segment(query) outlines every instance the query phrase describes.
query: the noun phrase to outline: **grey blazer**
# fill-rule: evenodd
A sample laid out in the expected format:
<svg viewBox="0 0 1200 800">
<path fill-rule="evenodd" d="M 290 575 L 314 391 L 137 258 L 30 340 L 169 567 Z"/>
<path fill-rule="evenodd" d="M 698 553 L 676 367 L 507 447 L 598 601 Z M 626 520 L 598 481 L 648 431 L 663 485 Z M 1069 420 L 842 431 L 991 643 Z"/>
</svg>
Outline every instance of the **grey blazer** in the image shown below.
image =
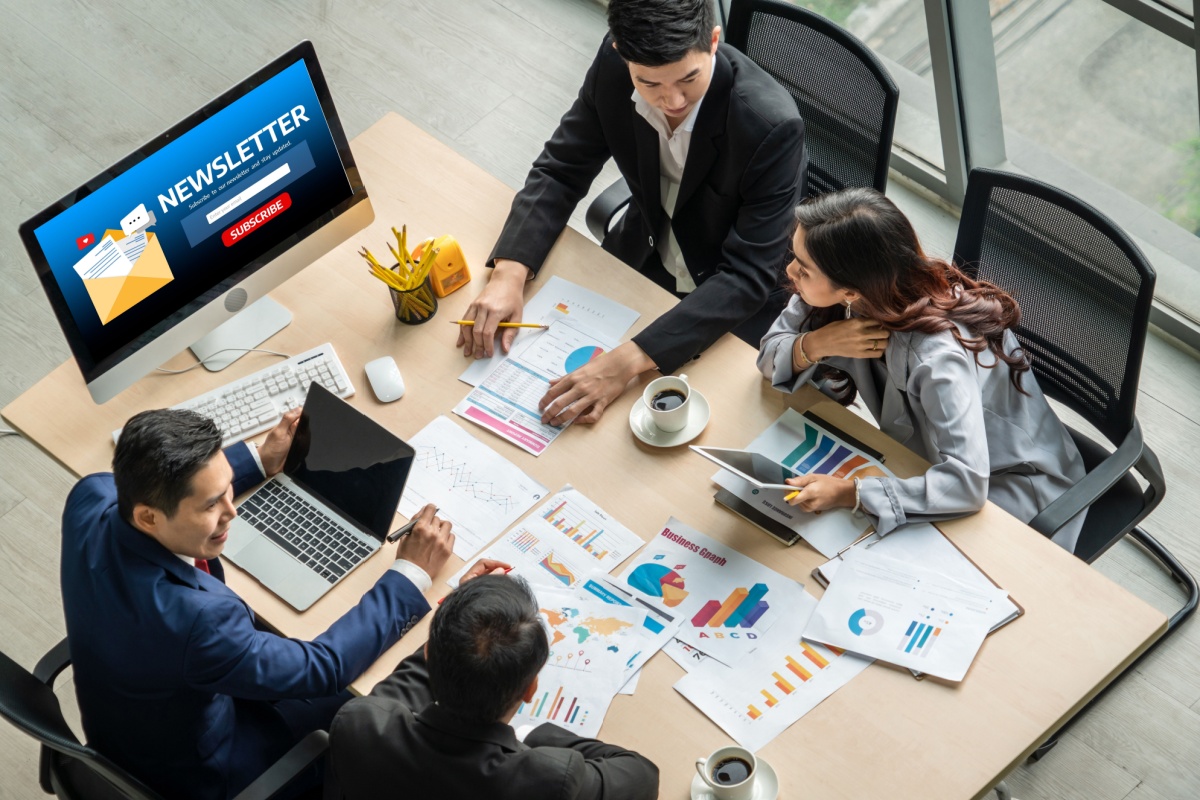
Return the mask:
<svg viewBox="0 0 1200 800">
<path fill-rule="evenodd" d="M 1085 467 L 1071 437 L 1048 403 L 1030 371 L 1020 378 L 1027 396 L 1013 388 L 1008 366 L 985 350 L 978 364 L 949 331 L 938 334 L 892 332 L 883 359 L 830 358 L 824 362 L 853 376 L 861 398 L 884 432 L 933 464 L 925 474 L 908 479 L 864 478 L 860 493 L 863 509 L 874 518 L 881 535 L 909 522 L 943 520 L 974 513 L 988 499 L 1026 523 L 1085 475 Z M 761 341 L 757 366 L 776 388 L 792 392 L 812 378 L 813 368 L 795 374 L 792 361 L 793 341 L 807 326 L 810 307 L 795 295 Z M 1086 512 L 1082 512 L 1061 528 L 1052 541 L 1073 552 Z M 1010 353 L 1019 346 L 1011 331 L 1005 333 L 1005 348 Z"/>
</svg>

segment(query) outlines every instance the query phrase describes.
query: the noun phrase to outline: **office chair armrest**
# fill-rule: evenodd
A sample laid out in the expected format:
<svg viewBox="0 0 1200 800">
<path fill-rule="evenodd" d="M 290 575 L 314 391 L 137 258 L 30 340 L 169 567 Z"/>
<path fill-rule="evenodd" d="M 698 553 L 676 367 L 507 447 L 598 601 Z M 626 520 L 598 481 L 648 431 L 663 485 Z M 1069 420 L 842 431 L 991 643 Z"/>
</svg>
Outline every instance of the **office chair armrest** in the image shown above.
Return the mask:
<svg viewBox="0 0 1200 800">
<path fill-rule="evenodd" d="M 267 800 L 275 795 L 318 759 L 323 756 L 328 748 L 329 735 L 326 731 L 319 730 L 311 732 L 234 798 L 234 800 Z"/>
<path fill-rule="evenodd" d="M 68 642 L 65 637 L 42 657 L 34 668 L 33 674 L 36 679 L 48 686 L 52 686 L 53 682 L 58 675 L 70 665 L 71 661 Z"/>
<path fill-rule="evenodd" d="M 620 178 L 603 191 L 592 203 L 587 209 L 585 217 L 587 227 L 598 242 L 603 243 L 611 223 L 616 214 L 630 202 L 631 193 L 624 178 Z"/>
<path fill-rule="evenodd" d="M 1140 425 L 1135 418 L 1133 426 L 1122 443 L 1116 450 L 1029 522 L 1030 526 L 1047 537 L 1051 536 L 1070 520 L 1097 500 L 1144 458 L 1146 450 Z"/>
</svg>

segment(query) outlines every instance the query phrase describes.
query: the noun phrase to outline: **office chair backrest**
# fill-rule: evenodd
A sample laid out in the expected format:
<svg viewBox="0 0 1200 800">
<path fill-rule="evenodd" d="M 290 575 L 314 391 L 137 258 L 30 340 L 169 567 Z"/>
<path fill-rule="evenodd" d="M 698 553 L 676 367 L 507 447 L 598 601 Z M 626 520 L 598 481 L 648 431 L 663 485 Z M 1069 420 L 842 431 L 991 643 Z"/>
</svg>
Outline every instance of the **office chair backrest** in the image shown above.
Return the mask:
<svg viewBox="0 0 1200 800">
<path fill-rule="evenodd" d="M 807 197 L 852 186 L 873 187 L 883 192 L 886 188 L 899 89 L 873 52 L 856 37 L 814 12 L 775 0 L 732 0 L 725 41 L 747 55 L 791 93 L 805 122 L 805 139 L 810 158 Z"/>
<path fill-rule="evenodd" d="M 1032 357 L 1033 370 L 1043 391 L 1075 410 L 1116 445 L 1133 426 L 1141 364 L 1156 276 L 1141 251 L 1113 222 L 1082 201 L 1042 182 L 1005 172 L 975 168 L 970 175 L 954 252 L 955 263 L 969 274 L 991 281 L 1014 296 L 1022 310 L 1022 320 L 1014 333 Z"/>
<path fill-rule="evenodd" d="M 0 652 L 0 715 L 18 728 L 39 741 L 43 747 L 43 757 L 49 770 L 54 772 L 54 783 L 61 797 L 78 798 L 90 800 L 162 800 L 159 796 L 94 750 L 80 743 L 65 721 L 58 700 L 51 687 L 40 681 L 6 655 Z M 49 777 L 43 770 L 43 788 L 48 792 L 53 791 Z"/>
</svg>

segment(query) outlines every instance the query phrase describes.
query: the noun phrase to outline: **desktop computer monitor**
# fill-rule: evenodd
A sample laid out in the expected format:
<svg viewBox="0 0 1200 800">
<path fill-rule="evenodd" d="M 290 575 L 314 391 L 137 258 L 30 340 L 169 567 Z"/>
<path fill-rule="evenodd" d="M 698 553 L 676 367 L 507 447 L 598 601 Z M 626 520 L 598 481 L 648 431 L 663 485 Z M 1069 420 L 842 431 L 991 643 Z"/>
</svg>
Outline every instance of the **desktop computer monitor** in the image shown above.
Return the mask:
<svg viewBox="0 0 1200 800">
<path fill-rule="evenodd" d="M 265 294 L 373 220 L 373 213 L 311 43 L 304 42 L 20 226 L 20 233 L 94 401 L 101 404 L 189 345 L 209 369 L 226 364 L 288 323 L 290 314 Z"/>
</svg>

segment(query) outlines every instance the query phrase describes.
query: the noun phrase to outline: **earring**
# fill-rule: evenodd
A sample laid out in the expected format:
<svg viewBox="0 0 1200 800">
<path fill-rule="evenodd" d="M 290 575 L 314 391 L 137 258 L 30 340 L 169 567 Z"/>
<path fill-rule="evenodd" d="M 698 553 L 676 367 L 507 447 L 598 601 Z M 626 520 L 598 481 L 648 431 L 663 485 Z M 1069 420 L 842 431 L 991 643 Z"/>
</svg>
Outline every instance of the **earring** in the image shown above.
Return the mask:
<svg viewBox="0 0 1200 800">
<path fill-rule="evenodd" d="M 846 305 L 845 318 L 850 319 L 852 315 L 852 300 L 846 300 L 845 305 Z"/>
</svg>

